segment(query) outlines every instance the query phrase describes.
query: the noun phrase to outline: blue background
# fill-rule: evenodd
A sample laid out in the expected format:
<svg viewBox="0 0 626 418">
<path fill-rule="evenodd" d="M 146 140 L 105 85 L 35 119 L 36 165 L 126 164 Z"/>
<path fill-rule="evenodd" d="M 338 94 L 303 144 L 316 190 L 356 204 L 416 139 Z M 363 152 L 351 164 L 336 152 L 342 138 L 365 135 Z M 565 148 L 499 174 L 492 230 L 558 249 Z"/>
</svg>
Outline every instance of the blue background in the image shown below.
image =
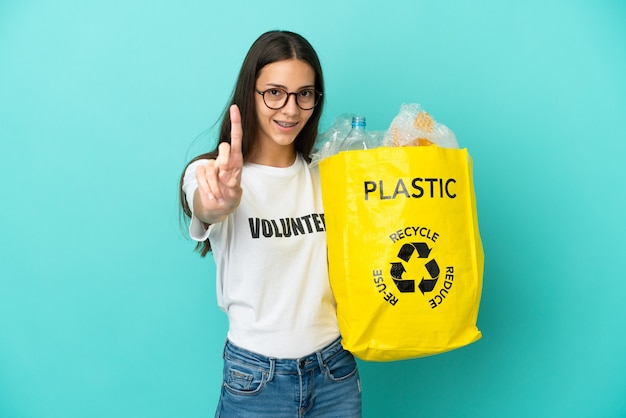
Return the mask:
<svg viewBox="0 0 626 418">
<path fill-rule="evenodd" d="M 626 3 L 616 0 L 530 0 L 525 2 L 426 0 L 389 0 L 379 4 L 322 0 L 308 4 L 289 1 L 240 2 L 116 0 L 106 2 L 3 0 L 0 4 L 0 258 L 0 417 L 211 417 L 218 397 L 226 318 L 216 307 L 212 260 L 198 258 L 180 226 L 177 199 L 178 178 L 187 160 L 211 147 L 215 134 L 214 124 L 225 105 L 247 47 L 264 31 L 279 28 L 301 32 L 318 50 L 325 70 L 327 106 L 321 125 L 328 127 L 335 115 L 350 112 L 367 115 L 369 129 L 385 130 L 403 102 L 418 102 L 438 120 L 451 128 L 473 157 L 480 225 L 486 256 L 483 296 L 478 324 L 485 336 L 470 346 L 442 355 L 393 363 L 361 363 L 365 417 L 626 417 L 626 305 L 624 156 L 626 148 Z"/>
</svg>

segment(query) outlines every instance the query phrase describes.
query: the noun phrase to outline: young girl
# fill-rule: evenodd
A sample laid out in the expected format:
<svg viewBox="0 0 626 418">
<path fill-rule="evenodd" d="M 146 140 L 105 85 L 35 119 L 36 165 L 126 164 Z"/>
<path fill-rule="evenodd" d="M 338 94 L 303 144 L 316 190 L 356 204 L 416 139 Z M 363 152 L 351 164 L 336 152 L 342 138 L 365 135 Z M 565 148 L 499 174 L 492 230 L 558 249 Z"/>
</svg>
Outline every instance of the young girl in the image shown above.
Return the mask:
<svg viewBox="0 0 626 418">
<path fill-rule="evenodd" d="M 242 65 L 229 107 L 222 120 L 218 147 L 213 152 L 197 157 L 187 167 L 181 182 L 181 204 L 190 221 L 190 236 L 196 240 L 203 256 L 211 250 L 216 264 L 218 305 L 228 314 L 229 326 L 224 352 L 224 379 L 216 417 L 361 417 L 361 393 L 357 366 L 353 356 L 341 347 L 334 300 L 328 280 L 325 227 L 318 170 L 308 166 L 309 156 L 318 132 L 318 124 L 323 107 L 323 78 L 318 56 L 307 40 L 294 32 L 272 31 L 261 35 L 251 47 Z"/>
</svg>

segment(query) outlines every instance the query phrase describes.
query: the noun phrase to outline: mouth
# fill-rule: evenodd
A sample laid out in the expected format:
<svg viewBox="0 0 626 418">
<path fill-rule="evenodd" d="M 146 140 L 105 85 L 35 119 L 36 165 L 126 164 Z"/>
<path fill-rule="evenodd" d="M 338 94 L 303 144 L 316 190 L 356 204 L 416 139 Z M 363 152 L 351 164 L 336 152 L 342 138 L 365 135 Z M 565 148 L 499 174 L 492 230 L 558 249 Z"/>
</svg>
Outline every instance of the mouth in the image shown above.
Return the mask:
<svg viewBox="0 0 626 418">
<path fill-rule="evenodd" d="M 279 127 L 287 129 L 295 127 L 297 124 L 298 126 L 298 122 L 287 122 L 275 120 L 274 121 Z"/>
</svg>

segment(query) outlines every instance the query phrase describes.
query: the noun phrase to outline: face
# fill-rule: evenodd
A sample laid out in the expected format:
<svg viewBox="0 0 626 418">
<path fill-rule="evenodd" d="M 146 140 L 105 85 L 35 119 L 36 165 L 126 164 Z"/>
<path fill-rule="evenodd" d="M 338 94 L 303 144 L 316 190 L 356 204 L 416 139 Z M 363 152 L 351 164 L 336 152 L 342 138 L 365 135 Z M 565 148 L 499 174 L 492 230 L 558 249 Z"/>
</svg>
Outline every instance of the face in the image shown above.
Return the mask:
<svg viewBox="0 0 626 418">
<path fill-rule="evenodd" d="M 286 105 L 278 110 L 272 110 L 266 106 L 260 94 L 255 94 L 256 113 L 258 124 L 257 141 L 259 153 L 265 156 L 291 156 L 292 160 L 295 155 L 294 141 L 313 113 L 313 109 L 303 110 L 296 104 L 296 95 L 289 95 Z M 282 89 L 288 92 L 299 92 L 303 90 L 315 88 L 315 73 L 312 67 L 306 62 L 296 59 L 290 59 L 271 63 L 261 69 L 256 84 L 256 89 L 262 92 L 273 88 Z M 271 93 L 268 91 L 268 100 Z"/>
</svg>

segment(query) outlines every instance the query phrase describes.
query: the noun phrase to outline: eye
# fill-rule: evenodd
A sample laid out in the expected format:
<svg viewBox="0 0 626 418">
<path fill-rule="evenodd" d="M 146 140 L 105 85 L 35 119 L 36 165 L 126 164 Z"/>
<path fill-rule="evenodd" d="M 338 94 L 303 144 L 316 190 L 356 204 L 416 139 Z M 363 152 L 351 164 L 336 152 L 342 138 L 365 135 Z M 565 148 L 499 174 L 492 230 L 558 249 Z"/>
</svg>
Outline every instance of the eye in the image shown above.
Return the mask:
<svg viewBox="0 0 626 418">
<path fill-rule="evenodd" d="M 309 99 L 313 97 L 315 92 L 314 91 L 313 89 L 307 89 L 299 92 L 300 97 L 307 99 Z"/>
<path fill-rule="evenodd" d="M 284 95 L 284 93 L 282 90 L 278 89 L 268 89 L 265 93 L 265 94 L 269 94 L 272 97 L 276 98 L 280 97 Z"/>
</svg>

